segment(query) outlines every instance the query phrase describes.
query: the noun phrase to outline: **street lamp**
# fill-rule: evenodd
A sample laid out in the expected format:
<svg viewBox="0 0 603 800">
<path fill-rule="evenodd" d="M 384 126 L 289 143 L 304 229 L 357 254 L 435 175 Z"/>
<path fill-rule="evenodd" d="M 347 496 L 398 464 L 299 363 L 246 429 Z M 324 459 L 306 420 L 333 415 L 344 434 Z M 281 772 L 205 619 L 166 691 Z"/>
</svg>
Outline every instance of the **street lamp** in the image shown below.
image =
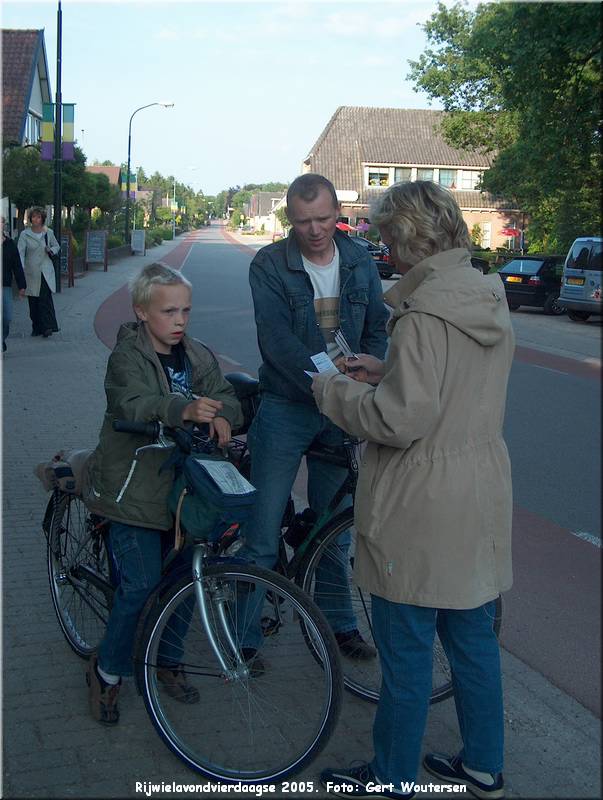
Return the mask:
<svg viewBox="0 0 603 800">
<path fill-rule="evenodd" d="M 130 210 L 130 174 L 131 152 L 131 133 L 132 121 L 136 113 L 146 108 L 159 105 L 166 108 L 175 106 L 173 102 L 167 102 L 157 101 L 138 108 L 131 115 L 129 122 L 128 147 L 127 168 L 126 191 L 125 234 L 125 243 L 128 244 Z"/>
</svg>

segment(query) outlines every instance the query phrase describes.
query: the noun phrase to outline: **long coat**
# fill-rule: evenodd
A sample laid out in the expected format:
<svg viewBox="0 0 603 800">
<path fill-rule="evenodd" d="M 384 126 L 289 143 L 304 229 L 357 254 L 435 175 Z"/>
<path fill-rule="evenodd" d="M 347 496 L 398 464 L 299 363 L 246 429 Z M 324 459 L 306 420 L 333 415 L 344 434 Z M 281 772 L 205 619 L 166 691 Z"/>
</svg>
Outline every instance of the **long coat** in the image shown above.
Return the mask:
<svg viewBox="0 0 603 800">
<path fill-rule="evenodd" d="M 439 608 L 464 609 L 478 607 L 512 585 L 511 548 L 512 490 L 510 464 L 502 432 L 508 377 L 513 356 L 514 338 L 503 286 L 498 275 L 484 276 L 471 266 L 469 251 L 457 248 L 418 262 L 384 297 L 394 309 L 388 330 L 391 337 L 383 378 L 376 388 L 341 375 L 322 375 L 315 379 L 315 393 L 319 409 L 343 429 L 369 441 L 361 467 L 355 507 L 355 522 L 358 534 L 354 578 L 361 587 L 390 601 Z"/>
<path fill-rule="evenodd" d="M 43 275 L 52 293 L 56 291 L 55 269 L 53 263 L 46 251 L 46 242 L 44 236 L 38 238 L 29 228 L 25 228 L 18 238 L 18 248 L 23 266 L 27 283 L 26 296 L 39 297 L 41 285 L 41 276 Z M 52 230 L 44 228 L 44 232 L 47 236 L 48 246 L 56 256 L 60 250 L 60 246 L 57 241 Z"/>
</svg>

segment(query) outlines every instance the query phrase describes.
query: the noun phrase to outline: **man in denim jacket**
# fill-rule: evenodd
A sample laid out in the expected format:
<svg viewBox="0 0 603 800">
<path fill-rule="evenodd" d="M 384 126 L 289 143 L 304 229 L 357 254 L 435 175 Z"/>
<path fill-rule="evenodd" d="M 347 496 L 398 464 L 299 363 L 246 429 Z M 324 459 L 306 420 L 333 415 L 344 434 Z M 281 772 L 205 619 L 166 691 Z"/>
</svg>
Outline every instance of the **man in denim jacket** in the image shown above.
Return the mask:
<svg viewBox="0 0 603 800">
<path fill-rule="evenodd" d="M 336 446 L 341 443 L 344 433 L 319 412 L 311 392 L 311 380 L 303 370 L 316 371 L 310 356 L 325 351 L 335 360 L 340 354 L 334 342 L 335 331 L 340 327 L 353 352 L 370 353 L 382 359 L 386 348 L 385 324 L 388 318 L 377 268 L 369 255 L 335 227 L 340 210 L 333 184 L 321 175 L 308 173 L 295 179 L 287 192 L 287 215 L 293 229 L 288 238 L 261 249 L 251 263 L 250 276 L 259 346 L 263 360 L 259 373 L 262 396 L 260 408 L 248 434 L 252 462 L 250 479 L 259 492 L 252 520 L 246 526 L 246 555 L 263 567 L 273 568 L 277 559 L 281 520 L 304 453 L 314 441 Z M 347 590 L 342 589 L 340 598 L 332 599 L 324 610 L 336 634 L 343 655 L 358 659 L 375 657 L 375 651 L 360 638 Z M 308 458 L 308 497 L 311 508 L 318 514 L 326 507 L 347 476 L 346 469 Z M 347 587 L 341 555 L 337 559 L 324 557 L 318 580 Z M 346 532 L 337 544 L 345 550 L 350 538 Z M 250 635 L 250 644 L 259 647 L 259 635 Z M 333 571 L 343 572 L 338 578 Z"/>
</svg>

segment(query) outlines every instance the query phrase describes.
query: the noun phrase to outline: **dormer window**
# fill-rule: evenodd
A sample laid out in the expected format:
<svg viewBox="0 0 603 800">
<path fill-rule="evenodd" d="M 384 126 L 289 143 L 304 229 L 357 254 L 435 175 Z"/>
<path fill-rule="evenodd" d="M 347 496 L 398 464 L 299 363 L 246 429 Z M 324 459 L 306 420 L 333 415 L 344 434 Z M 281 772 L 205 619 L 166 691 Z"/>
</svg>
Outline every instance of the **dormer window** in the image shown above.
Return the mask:
<svg viewBox="0 0 603 800">
<path fill-rule="evenodd" d="M 386 187 L 390 185 L 389 168 L 369 168 L 368 177 L 368 186 L 375 187 Z"/>
</svg>

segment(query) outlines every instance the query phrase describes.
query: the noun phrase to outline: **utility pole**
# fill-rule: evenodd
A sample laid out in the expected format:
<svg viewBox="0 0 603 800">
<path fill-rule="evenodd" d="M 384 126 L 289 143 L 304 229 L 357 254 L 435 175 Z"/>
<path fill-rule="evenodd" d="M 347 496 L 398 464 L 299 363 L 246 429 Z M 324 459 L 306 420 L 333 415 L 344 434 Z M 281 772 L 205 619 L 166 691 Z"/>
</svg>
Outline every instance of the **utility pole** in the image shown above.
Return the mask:
<svg viewBox="0 0 603 800">
<path fill-rule="evenodd" d="M 61 135 L 62 127 L 62 105 L 61 82 L 62 58 L 62 15 L 61 4 L 59 0 L 57 14 L 57 70 L 55 106 L 54 153 L 54 196 L 53 231 L 58 243 L 61 244 L 62 185 L 62 139 Z M 55 263 L 56 292 L 61 292 L 60 258 Z"/>
<path fill-rule="evenodd" d="M 174 176 L 173 187 L 173 191 L 172 214 L 172 239 L 175 240 L 175 224 L 176 192 L 176 180 Z"/>
</svg>

